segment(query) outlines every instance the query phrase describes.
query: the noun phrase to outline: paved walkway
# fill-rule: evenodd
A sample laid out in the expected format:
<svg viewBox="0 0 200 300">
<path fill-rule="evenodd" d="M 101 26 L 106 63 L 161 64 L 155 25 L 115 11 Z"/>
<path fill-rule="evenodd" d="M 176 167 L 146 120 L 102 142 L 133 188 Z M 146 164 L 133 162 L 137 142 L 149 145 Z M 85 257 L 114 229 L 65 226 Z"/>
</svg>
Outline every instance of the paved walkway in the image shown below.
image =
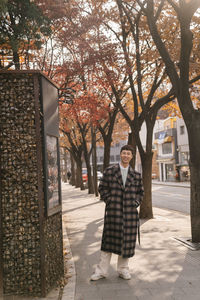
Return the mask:
<svg viewBox="0 0 200 300">
<path fill-rule="evenodd" d="M 57 288 L 51 291 L 45 298 L 12 296 L 2 297 L 0 295 L 0 300 L 169 300 L 200 300 L 200 250 L 196 251 L 191 250 L 182 243 L 177 241 L 176 238 L 190 238 L 190 216 L 169 210 L 153 208 L 154 218 L 150 220 L 141 222 L 141 245 L 136 247 L 136 255 L 130 259 L 130 267 L 132 279 L 128 281 L 121 279 L 117 276 L 116 269 L 117 256 L 113 254 L 109 273 L 109 277 L 95 282 L 90 282 L 90 277 L 95 267 L 99 260 L 101 236 L 103 227 L 104 203 L 93 195 L 89 195 L 87 190 L 81 191 L 66 183 L 62 183 L 63 213 L 63 230 L 65 259 L 67 266 L 67 271 L 68 282 L 63 291 Z M 180 186 L 184 188 L 189 188 L 189 183 L 175 183 L 153 181 L 153 184 L 160 184 Z"/>
<path fill-rule="evenodd" d="M 104 204 L 99 198 L 92 195 L 88 195 L 87 190 L 81 191 L 65 183 L 63 185 L 63 227 L 68 249 L 72 251 L 72 257 L 69 253 L 69 266 L 70 274 L 69 283 L 65 286 L 62 300 L 166 300 L 170 299 L 177 300 L 200 300 L 200 251 L 194 251 L 185 246 L 174 238 L 190 238 L 190 219 L 188 215 L 172 211 L 154 208 L 154 218 L 141 223 L 141 245 L 136 247 L 136 255 L 130 259 L 130 267 L 132 279 L 128 281 L 118 278 L 116 271 L 116 255 L 113 255 L 109 272 L 109 277 L 95 282 L 90 282 L 90 277 L 99 259 L 99 254 L 101 235 L 103 226 Z"/>
</svg>

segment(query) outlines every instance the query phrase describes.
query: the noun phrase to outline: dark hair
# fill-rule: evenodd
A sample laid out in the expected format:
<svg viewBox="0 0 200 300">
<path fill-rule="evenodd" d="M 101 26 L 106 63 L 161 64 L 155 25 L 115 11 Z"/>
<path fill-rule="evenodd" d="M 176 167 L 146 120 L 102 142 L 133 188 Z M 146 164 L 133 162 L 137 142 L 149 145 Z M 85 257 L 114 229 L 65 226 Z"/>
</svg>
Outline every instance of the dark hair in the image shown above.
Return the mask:
<svg viewBox="0 0 200 300">
<path fill-rule="evenodd" d="M 134 155 L 134 150 L 132 146 L 130 145 L 126 145 L 122 146 L 122 147 L 120 151 L 120 154 L 123 150 L 127 150 L 132 152 L 132 155 Z"/>
</svg>

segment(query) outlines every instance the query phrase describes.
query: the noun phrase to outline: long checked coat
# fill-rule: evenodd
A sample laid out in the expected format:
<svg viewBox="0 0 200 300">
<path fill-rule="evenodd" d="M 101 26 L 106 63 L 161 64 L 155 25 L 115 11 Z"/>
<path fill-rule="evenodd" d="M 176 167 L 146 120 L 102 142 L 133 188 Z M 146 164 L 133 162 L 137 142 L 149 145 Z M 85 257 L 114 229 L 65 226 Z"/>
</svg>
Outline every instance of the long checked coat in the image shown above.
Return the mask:
<svg viewBox="0 0 200 300">
<path fill-rule="evenodd" d="M 135 247 L 137 234 L 139 223 L 139 218 L 137 208 L 141 203 L 143 196 L 143 189 L 141 175 L 129 166 L 125 187 L 124 188 L 119 164 L 107 168 L 104 172 L 99 184 L 100 199 L 104 201 L 106 205 L 105 209 L 104 224 L 101 247 L 102 251 L 114 253 L 126 258 L 132 257 L 135 252 Z"/>
</svg>

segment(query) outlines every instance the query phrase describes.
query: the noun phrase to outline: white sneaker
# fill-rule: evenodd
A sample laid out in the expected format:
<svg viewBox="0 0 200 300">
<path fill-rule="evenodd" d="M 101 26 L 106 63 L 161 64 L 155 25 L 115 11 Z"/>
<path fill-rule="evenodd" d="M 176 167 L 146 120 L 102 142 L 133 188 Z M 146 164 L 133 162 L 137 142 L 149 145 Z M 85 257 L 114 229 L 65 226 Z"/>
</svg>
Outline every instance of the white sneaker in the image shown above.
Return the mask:
<svg viewBox="0 0 200 300">
<path fill-rule="evenodd" d="M 100 279 L 104 278 L 106 277 L 100 274 L 95 273 L 93 274 L 92 275 L 90 279 L 92 281 L 96 281 Z"/>
<path fill-rule="evenodd" d="M 131 278 L 131 276 L 129 272 L 121 272 L 123 273 L 119 273 L 119 277 L 126 280 L 130 280 Z"/>
</svg>

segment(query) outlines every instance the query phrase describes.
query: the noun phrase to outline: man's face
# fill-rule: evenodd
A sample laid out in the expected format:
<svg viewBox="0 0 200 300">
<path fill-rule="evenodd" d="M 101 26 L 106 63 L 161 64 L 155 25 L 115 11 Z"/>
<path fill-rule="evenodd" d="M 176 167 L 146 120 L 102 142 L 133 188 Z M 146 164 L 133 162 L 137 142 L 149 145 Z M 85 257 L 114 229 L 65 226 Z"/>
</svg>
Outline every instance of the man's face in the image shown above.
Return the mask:
<svg viewBox="0 0 200 300">
<path fill-rule="evenodd" d="M 131 151 L 129 150 L 124 150 L 120 153 L 121 163 L 122 165 L 127 166 L 131 160 L 133 156 Z"/>
</svg>

